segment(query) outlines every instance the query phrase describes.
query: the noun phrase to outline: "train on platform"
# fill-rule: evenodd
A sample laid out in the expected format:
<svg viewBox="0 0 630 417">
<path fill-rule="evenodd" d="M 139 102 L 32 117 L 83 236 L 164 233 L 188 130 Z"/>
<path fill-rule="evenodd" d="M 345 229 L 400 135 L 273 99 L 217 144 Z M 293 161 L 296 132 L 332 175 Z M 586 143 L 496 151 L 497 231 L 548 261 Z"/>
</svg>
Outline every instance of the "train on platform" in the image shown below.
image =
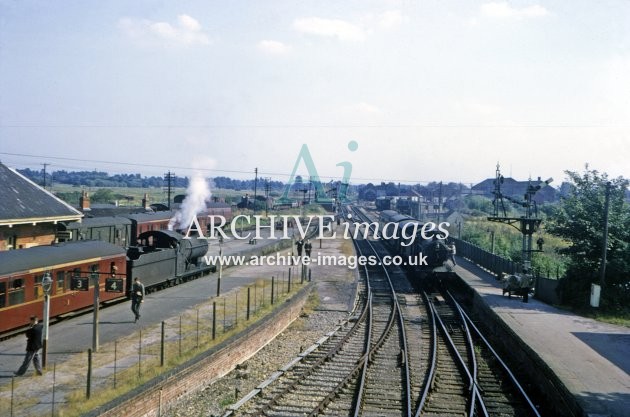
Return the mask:
<svg viewBox="0 0 630 417">
<path fill-rule="evenodd" d="M 138 235 L 136 245 L 125 248 L 120 243 L 97 240 L 79 240 L 23 249 L 0 252 L 0 336 L 17 331 L 29 324 L 30 315 L 42 316 L 46 289 L 50 298 L 50 319 L 54 320 L 93 308 L 94 302 L 94 288 L 98 280 L 100 302 L 105 303 L 124 300 L 128 297 L 133 279 L 138 277 L 148 292 L 188 281 L 212 272 L 216 268 L 206 263 L 204 257 L 208 251 L 207 239 L 192 237 L 186 238 L 178 232 L 166 230 L 149 230 Z M 122 220 L 121 226 L 128 225 Z"/>
<path fill-rule="evenodd" d="M 69 242 L 85 240 L 100 240 L 124 247 L 135 246 L 141 234 L 149 231 L 160 230 L 167 230 L 181 204 L 175 203 L 172 211 L 163 205 L 152 205 L 156 210 L 146 212 L 121 214 L 114 216 L 85 217 L 81 221 L 58 224 L 57 237 L 58 242 Z M 212 216 L 218 216 L 228 224 L 233 220 L 233 213 L 230 205 L 222 203 L 207 203 L 206 209 L 196 215 L 201 230 L 209 230 L 212 224 Z"/>
<path fill-rule="evenodd" d="M 454 244 L 448 240 L 448 234 L 438 225 L 425 229 L 428 239 L 420 234 L 426 224 L 412 217 L 393 210 L 382 210 L 379 216 L 379 229 L 383 235 L 384 228 L 389 229 L 389 233 L 385 233 L 388 237 L 382 239 L 394 256 L 399 255 L 405 262 L 415 258 L 418 262 L 410 262 L 416 265 L 408 265 L 419 280 L 428 277 L 434 277 L 438 274 L 451 272 L 454 262 Z M 393 228 L 397 228 L 398 233 L 392 233 Z M 416 231 L 415 235 L 409 231 Z M 420 262 L 421 258 L 425 262 Z"/>
</svg>

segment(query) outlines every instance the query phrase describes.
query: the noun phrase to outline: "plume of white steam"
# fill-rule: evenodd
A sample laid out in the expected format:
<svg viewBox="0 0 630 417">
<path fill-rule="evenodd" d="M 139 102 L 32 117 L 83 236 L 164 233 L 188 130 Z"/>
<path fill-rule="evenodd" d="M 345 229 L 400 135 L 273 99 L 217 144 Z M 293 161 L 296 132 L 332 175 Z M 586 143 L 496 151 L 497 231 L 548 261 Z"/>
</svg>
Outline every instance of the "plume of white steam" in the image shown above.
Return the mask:
<svg viewBox="0 0 630 417">
<path fill-rule="evenodd" d="M 198 213 L 204 211 L 206 208 L 206 202 L 209 202 L 211 197 L 211 192 L 207 182 L 200 172 L 195 172 L 190 180 L 189 185 L 186 191 L 186 196 L 182 203 L 180 208 L 170 220 L 168 225 L 168 229 L 171 230 L 176 226 L 182 229 L 187 228 L 190 226 L 193 219 Z"/>
</svg>

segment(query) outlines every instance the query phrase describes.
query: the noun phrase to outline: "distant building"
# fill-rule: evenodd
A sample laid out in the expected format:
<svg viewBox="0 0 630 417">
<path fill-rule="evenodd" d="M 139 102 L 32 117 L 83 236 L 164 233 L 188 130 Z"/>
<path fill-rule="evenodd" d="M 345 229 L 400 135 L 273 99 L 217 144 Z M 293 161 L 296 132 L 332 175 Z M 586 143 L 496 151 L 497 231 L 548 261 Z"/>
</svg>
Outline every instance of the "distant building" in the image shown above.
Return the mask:
<svg viewBox="0 0 630 417">
<path fill-rule="evenodd" d="M 539 176 L 537 180 L 525 181 L 517 181 L 509 177 L 504 179 L 504 181 L 501 186 L 501 191 L 504 196 L 514 197 L 522 200 L 529 184 L 534 185 L 543 182 Z M 472 193 L 476 195 L 481 195 L 490 198 L 494 198 L 493 194 L 495 187 L 494 183 L 495 179 L 493 178 L 489 178 L 477 184 L 472 187 Z M 554 188 L 548 185 L 544 185 L 534 196 L 533 200 L 539 203 L 556 201 L 558 197 L 558 191 Z"/>
<path fill-rule="evenodd" d="M 83 190 L 80 198 L 79 199 L 79 205 L 78 209 L 84 214 L 86 218 L 93 218 L 114 216 L 129 214 L 152 212 L 155 211 L 149 203 L 147 192 L 144 195 L 141 206 L 122 206 L 117 203 L 113 204 L 109 203 L 105 203 L 91 204 L 89 195 L 87 191 Z"/>
<path fill-rule="evenodd" d="M 40 245 L 47 245 L 52 243 L 56 240 L 57 222 L 79 221 L 84 216 L 81 212 L 74 208 L 14 170 L 0 163 L 0 250 L 27 248 Z"/>
</svg>

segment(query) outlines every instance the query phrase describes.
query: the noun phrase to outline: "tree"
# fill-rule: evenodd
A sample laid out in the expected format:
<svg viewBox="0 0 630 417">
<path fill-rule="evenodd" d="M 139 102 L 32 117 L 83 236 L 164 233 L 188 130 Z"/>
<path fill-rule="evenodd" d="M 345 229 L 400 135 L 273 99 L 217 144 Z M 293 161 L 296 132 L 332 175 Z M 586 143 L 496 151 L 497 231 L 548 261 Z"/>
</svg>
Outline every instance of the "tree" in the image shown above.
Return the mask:
<svg viewBox="0 0 630 417">
<path fill-rule="evenodd" d="M 609 214 L 609 221 L 605 285 L 602 291 L 602 307 L 613 310 L 627 309 L 630 305 L 630 254 L 628 250 L 630 239 L 630 210 L 624 198 L 629 181 L 621 177 L 609 179 L 607 174 L 593 170 L 589 170 L 587 165 L 585 172 L 581 175 L 575 172 L 567 171 L 571 185 L 567 196 L 563 198 L 550 217 L 547 231 L 568 241 L 570 245 L 559 252 L 568 256 L 569 262 L 561 287 L 564 301 L 575 306 L 582 306 L 587 302 L 591 283 L 600 283 L 599 273 L 602 254 L 605 197 L 607 181 L 611 183 Z"/>
<path fill-rule="evenodd" d="M 109 203 L 115 200 L 115 195 L 113 191 L 111 189 L 101 188 L 94 192 L 90 198 L 91 202 L 94 203 Z"/>
</svg>

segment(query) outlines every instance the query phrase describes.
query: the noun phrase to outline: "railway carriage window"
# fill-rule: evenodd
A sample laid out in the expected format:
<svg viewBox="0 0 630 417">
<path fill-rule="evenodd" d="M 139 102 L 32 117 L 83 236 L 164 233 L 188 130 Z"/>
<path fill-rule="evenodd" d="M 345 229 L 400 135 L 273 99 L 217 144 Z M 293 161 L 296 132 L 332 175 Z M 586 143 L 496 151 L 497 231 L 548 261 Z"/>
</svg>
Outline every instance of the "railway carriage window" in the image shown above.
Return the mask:
<svg viewBox="0 0 630 417">
<path fill-rule="evenodd" d="M 34 278 L 34 284 L 33 289 L 34 299 L 36 299 L 43 298 L 44 294 L 42 285 L 43 275 L 36 275 Z"/>
<path fill-rule="evenodd" d="M 66 287 L 65 286 L 65 275 L 63 271 L 58 271 L 56 275 L 56 293 L 63 293 Z"/>
<path fill-rule="evenodd" d="M 72 288 L 71 282 L 72 280 L 73 275 L 73 271 L 68 270 L 65 275 L 65 279 L 64 288 L 68 290 Z"/>
<path fill-rule="evenodd" d="M 11 280 L 9 289 L 8 293 L 8 297 L 9 305 L 15 305 L 20 304 L 24 302 L 24 295 L 25 291 L 24 286 L 24 280 L 20 278 L 15 279 Z"/>
<path fill-rule="evenodd" d="M 0 308 L 2 308 L 6 306 L 6 282 L 0 282 Z"/>
</svg>

